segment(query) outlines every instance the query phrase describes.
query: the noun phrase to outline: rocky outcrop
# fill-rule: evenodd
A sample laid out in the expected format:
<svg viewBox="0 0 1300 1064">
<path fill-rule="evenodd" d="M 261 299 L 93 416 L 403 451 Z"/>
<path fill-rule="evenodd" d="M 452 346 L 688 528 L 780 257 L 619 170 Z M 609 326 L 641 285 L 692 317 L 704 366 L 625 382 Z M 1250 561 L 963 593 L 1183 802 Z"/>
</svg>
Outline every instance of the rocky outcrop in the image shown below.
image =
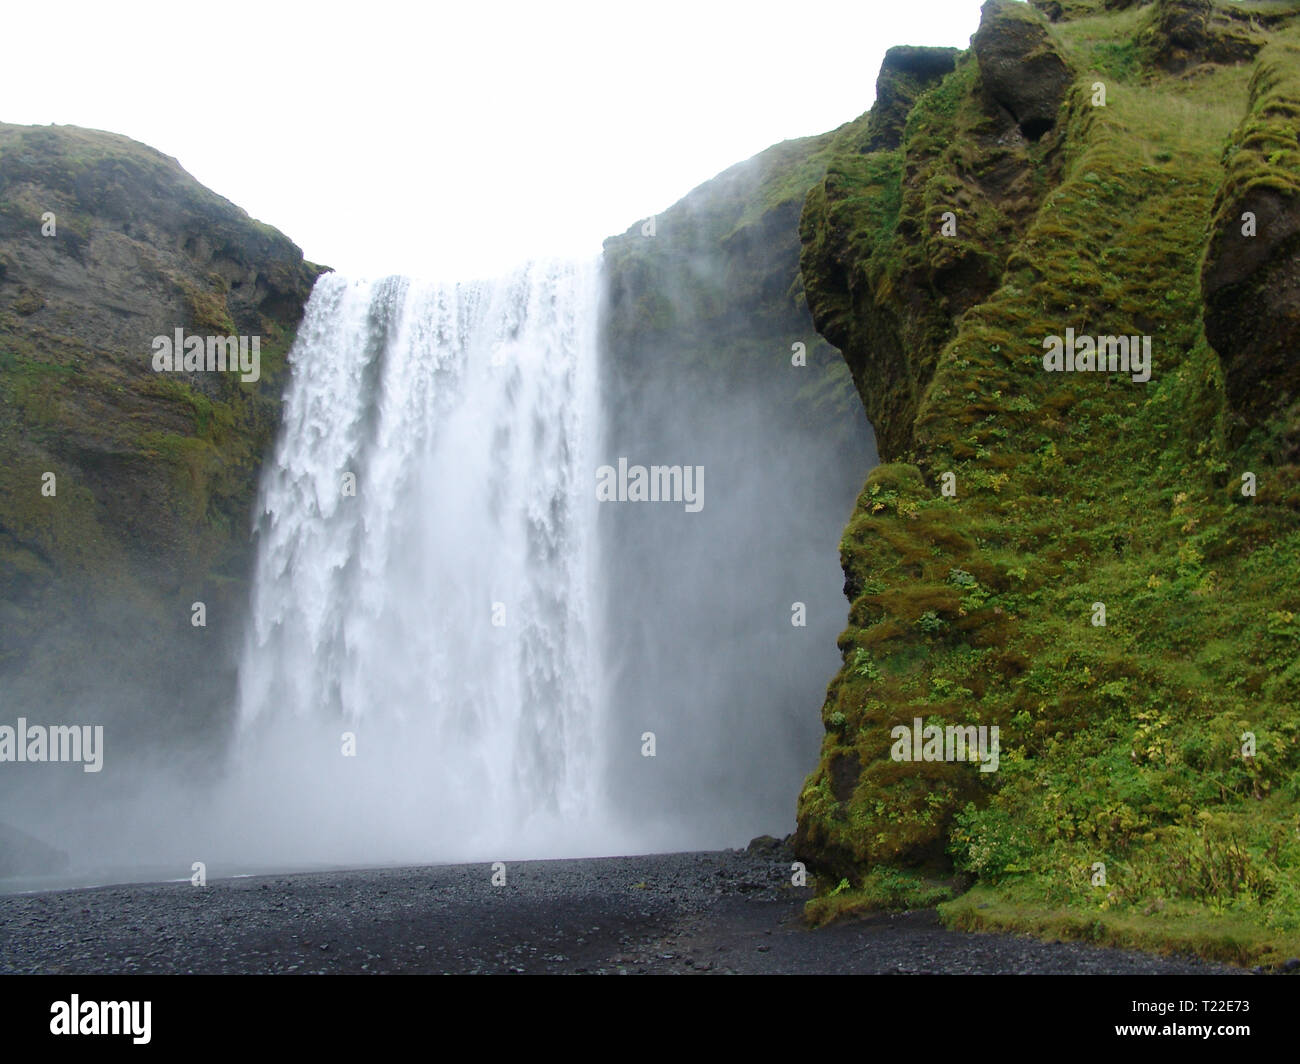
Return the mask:
<svg viewBox="0 0 1300 1064">
<path fill-rule="evenodd" d="M 961 314 L 993 290 L 1004 268 L 1006 252 L 1027 223 L 1058 168 L 1054 137 L 1047 135 L 1062 103 L 1066 66 L 1048 37 L 1044 20 L 1023 4 L 990 0 L 969 54 L 946 76 L 947 49 L 915 49 L 905 55 L 910 69 L 931 71 L 930 93 L 914 94 L 908 115 L 898 114 L 899 96 L 884 100 L 888 121 L 869 118 L 864 144 L 842 136 L 828 162 L 825 179 L 812 187 L 802 215 L 802 272 L 808 300 L 818 330 L 843 352 L 885 459 L 901 457 L 911 448 L 916 414 L 939 352 Z M 906 150 L 870 150 L 879 128 L 901 129 L 906 122 L 910 132 Z M 1042 83 L 1013 84 L 1026 68 L 1042 73 Z"/>
<path fill-rule="evenodd" d="M 1212 233 L 1202 272 L 1206 335 L 1222 361 L 1226 393 L 1237 433 L 1262 426 L 1300 400 L 1300 240 L 1300 146 L 1296 140 L 1295 121 L 1300 114 L 1300 47 L 1282 42 L 1271 44 L 1262 54 L 1252 78 L 1250 110 L 1235 133 L 1227 153 L 1227 176 L 1217 198 Z M 1280 443 L 1284 460 L 1300 463 L 1300 420 L 1292 415 Z"/>
<path fill-rule="evenodd" d="M 1179 73 L 1202 63 L 1233 64 L 1251 60 L 1263 45 L 1265 39 L 1255 30 L 1250 12 L 1219 5 L 1212 0 L 1156 0 L 1150 25 L 1139 40 L 1153 64 L 1168 73 Z"/>
<path fill-rule="evenodd" d="M 97 722 L 168 719 L 169 730 L 212 727 L 228 699 L 229 648 L 243 603 L 250 517 L 260 463 L 277 427 L 285 357 L 319 268 L 311 265 L 287 238 L 196 183 L 174 160 L 124 137 L 80 128 L 0 126 L 0 535 L 0 665 L 10 713 L 55 704 L 62 714 L 93 713 Z M 183 335 L 259 337 L 260 365 L 256 381 L 228 372 L 154 372 L 153 340 Z M 191 605 L 205 603 L 207 627 L 191 625 Z"/>
<path fill-rule="evenodd" d="M 982 10 L 980 25 L 971 42 L 979 67 L 982 88 L 989 104 L 1006 111 L 1026 138 L 1035 141 L 1055 125 L 1066 90 L 1072 82 L 1072 73 L 1040 18 L 1023 4 L 996 0 L 987 0 Z"/>
<path fill-rule="evenodd" d="M 876 99 L 868 119 L 867 151 L 892 150 L 900 147 L 907 117 L 920 94 L 953 71 L 958 51 L 954 48 L 895 46 L 886 52 L 876 84 Z"/>
</svg>

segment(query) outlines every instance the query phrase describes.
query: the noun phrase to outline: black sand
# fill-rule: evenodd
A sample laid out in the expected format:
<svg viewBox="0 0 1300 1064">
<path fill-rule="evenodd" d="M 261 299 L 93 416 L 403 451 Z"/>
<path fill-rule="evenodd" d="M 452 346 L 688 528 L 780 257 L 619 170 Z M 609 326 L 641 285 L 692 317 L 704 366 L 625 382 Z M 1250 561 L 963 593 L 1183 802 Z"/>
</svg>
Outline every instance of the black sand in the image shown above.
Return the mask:
<svg viewBox="0 0 1300 1064">
<path fill-rule="evenodd" d="M 727 851 L 610 858 L 509 863 L 506 886 L 493 886 L 489 864 L 310 873 L 215 881 L 202 889 L 186 884 L 140 884 L 0 897 L 0 973 L 682 973 L 1205 973 L 1238 971 L 1227 966 L 1006 935 L 973 935 L 944 931 L 933 911 L 887 914 L 811 932 L 799 920 L 808 891 L 791 887 L 788 859 Z"/>
</svg>

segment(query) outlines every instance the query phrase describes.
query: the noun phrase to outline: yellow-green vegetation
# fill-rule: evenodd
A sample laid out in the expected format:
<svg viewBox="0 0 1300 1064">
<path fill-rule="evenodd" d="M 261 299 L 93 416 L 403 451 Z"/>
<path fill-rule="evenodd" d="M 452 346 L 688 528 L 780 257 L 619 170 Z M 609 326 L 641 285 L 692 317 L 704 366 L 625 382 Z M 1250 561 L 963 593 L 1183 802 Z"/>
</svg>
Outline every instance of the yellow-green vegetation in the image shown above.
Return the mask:
<svg viewBox="0 0 1300 1064">
<path fill-rule="evenodd" d="M 805 917 L 812 926 L 822 926 L 836 920 L 883 910 L 906 910 L 930 908 L 952 900 L 953 892 L 949 884 L 933 881 L 913 872 L 881 866 L 866 874 L 856 888 L 846 877 L 831 889 L 822 891 L 805 905 Z"/>
<path fill-rule="evenodd" d="M 1048 897 L 1036 897 L 1024 889 L 1012 892 L 977 886 L 956 900 L 939 902 L 939 914 L 947 926 L 961 931 L 1026 932 L 1056 940 L 1086 942 L 1096 946 L 1140 949 L 1164 954 L 1187 954 L 1237 965 L 1276 965 L 1295 956 L 1295 939 L 1277 933 L 1247 917 L 1226 913 L 1192 902 L 1155 900 L 1143 908 L 1064 907 Z"/>
<path fill-rule="evenodd" d="M 865 284 L 842 313 L 894 318 L 908 362 L 880 367 L 868 342 L 857 378 L 905 393 L 904 368 L 916 373 L 915 418 L 882 436 L 884 464 L 870 474 L 840 548 L 851 602 L 842 669 L 828 688 L 822 758 L 799 799 L 799 849 L 829 880 L 865 890 L 887 868 L 957 871 L 978 885 L 941 910 L 953 926 L 1021 929 L 1112 944 L 1195 951 L 1244 964 L 1300 955 L 1300 540 L 1294 472 L 1268 445 L 1268 425 L 1239 441 L 1225 432 L 1225 372 L 1202 327 L 1201 258 L 1214 226 L 1220 189 L 1266 167 L 1286 172 L 1272 187 L 1294 196 L 1298 109 L 1258 102 L 1244 128 L 1253 76 L 1257 102 L 1300 72 L 1298 29 L 1275 22 L 1257 64 L 1204 64 L 1176 77 L 1140 61 L 1135 41 L 1149 30 L 1158 9 L 1103 10 L 1048 30 L 1076 75 L 1054 130 L 1027 155 L 1050 179 L 1021 230 L 1009 202 L 945 207 L 944 170 L 979 171 L 971 129 L 982 109 L 970 60 L 918 104 L 901 151 L 904 176 L 946 156 L 928 180 L 890 183 L 884 160 L 834 160 L 804 210 L 804 276 L 814 308 L 828 278 L 818 257 L 833 225 L 849 225 Z M 980 261 L 1000 263 L 996 285 L 948 323 L 943 345 L 931 348 L 936 310 L 896 298 L 920 259 L 933 260 L 941 210 L 956 210 Z M 981 774 L 972 763 L 891 761 L 890 727 L 913 721 L 1000 727 L 1000 770 Z M 1153 377 L 1144 385 L 1123 374 L 1043 372 L 1044 337 L 1085 334 L 1151 336 Z M 823 199 L 843 166 L 855 168 L 868 197 L 827 212 Z M 889 221 L 888 199 L 899 195 L 916 228 L 868 231 Z M 1242 495 L 1245 472 L 1258 478 L 1258 494 Z M 1106 84 L 1106 106 L 1094 106 L 1095 82 Z M 831 902 L 819 899 L 809 916 L 823 920 Z M 940 492 L 949 472 L 956 496 Z"/>
<path fill-rule="evenodd" d="M 910 439 L 924 385 L 932 377 L 939 349 L 951 337 L 955 318 L 994 288 L 1010 246 L 1043 193 L 1053 167 L 1046 143 L 1007 141 L 1000 123 L 986 114 L 974 90 L 979 72 L 973 57 L 966 54 L 952 74 L 918 99 L 907 118 L 903 149 L 864 151 L 869 115 L 840 131 L 827 164 L 826 178 L 809 192 L 801 219 L 802 275 L 821 332 L 845 350 L 858 391 L 876 430 L 882 454 L 897 453 Z M 843 288 L 829 279 L 846 265 L 852 280 Z M 957 217 L 955 234 L 944 232 L 941 220 L 946 211 Z M 869 360 L 853 356 L 858 346 L 872 351 Z"/>
<path fill-rule="evenodd" d="M 1293 40 L 1281 39 L 1264 49 L 1252 77 L 1251 89 L 1253 105 L 1225 152 L 1226 174 L 1216 205 L 1222 210 L 1235 199 L 1257 188 L 1268 188 L 1292 197 L 1300 193 L 1300 148 L 1297 144 L 1296 130 L 1300 115 L 1300 48 Z M 1216 212 L 1216 225 L 1226 226 L 1230 219 Z"/>
</svg>

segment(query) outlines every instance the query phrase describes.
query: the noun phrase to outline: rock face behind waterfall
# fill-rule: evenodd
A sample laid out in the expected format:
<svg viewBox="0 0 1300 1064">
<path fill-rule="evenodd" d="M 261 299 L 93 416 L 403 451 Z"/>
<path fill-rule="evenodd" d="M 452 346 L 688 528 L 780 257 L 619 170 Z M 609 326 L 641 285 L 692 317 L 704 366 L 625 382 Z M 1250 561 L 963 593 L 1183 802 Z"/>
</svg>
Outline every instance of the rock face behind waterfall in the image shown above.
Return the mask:
<svg viewBox="0 0 1300 1064">
<path fill-rule="evenodd" d="M 284 357 L 319 269 L 287 239 L 197 183 L 174 160 L 122 136 L 71 127 L 0 126 L 0 675 L 8 718 L 27 709 L 123 725 L 111 734 L 120 755 L 134 727 L 178 733 L 209 727 L 230 699 L 230 643 L 245 601 L 251 510 L 261 460 L 276 429 Z M 158 374 L 151 369 L 152 338 L 191 334 L 260 336 L 261 380 L 244 384 L 225 374 Z M 207 628 L 191 626 L 191 604 L 206 604 Z M 46 472 L 55 476 L 53 497 L 41 494 Z"/>
<path fill-rule="evenodd" d="M 800 281 L 798 215 L 807 189 L 823 175 L 830 150 L 844 137 L 865 139 L 864 123 L 852 123 L 837 132 L 778 144 L 710 180 L 650 219 L 605 243 L 606 305 L 602 323 L 605 460 L 702 466 L 704 471 L 703 509 L 689 514 L 679 506 L 622 504 L 601 507 L 606 631 L 603 655 L 609 664 L 612 801 L 637 824 L 672 826 L 660 845 L 736 846 L 764 830 L 790 827 L 790 801 L 817 745 L 816 723 L 804 710 L 821 696 L 843 614 L 834 548 L 858 483 L 875 460 L 870 431 L 845 363 L 814 330 Z M 905 96 L 932 67 L 914 55 L 897 79 L 895 96 Z M 660 748 L 655 758 L 642 757 L 640 735 L 654 731 Z M 941 50 L 930 59 L 951 63 L 952 53 Z"/>
<path fill-rule="evenodd" d="M 0 822 L 0 879 L 21 876 L 36 876 L 56 873 L 66 868 L 69 863 L 68 855 L 13 827 Z"/>
</svg>

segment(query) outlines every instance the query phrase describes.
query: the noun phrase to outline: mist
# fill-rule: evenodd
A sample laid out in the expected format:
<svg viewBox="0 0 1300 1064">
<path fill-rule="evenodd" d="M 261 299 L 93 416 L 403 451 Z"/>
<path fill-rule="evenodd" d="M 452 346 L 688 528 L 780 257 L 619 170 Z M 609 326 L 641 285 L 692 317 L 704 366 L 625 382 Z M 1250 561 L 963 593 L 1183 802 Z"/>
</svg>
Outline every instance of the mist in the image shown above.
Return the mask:
<svg viewBox="0 0 1300 1064">
<path fill-rule="evenodd" d="M 798 788 L 817 757 L 823 689 L 839 663 L 834 639 L 845 619 L 836 543 L 875 451 L 839 357 L 818 340 L 796 291 L 797 250 L 788 240 L 718 247 L 705 216 L 756 190 L 762 168 L 746 163 L 664 214 L 652 238 L 636 225 L 594 262 L 533 262 L 496 281 L 426 282 L 394 276 L 377 282 L 331 274 L 318 281 L 292 352 L 280 434 L 263 466 L 244 593 L 209 628 L 178 625 L 173 644 L 184 652 L 151 685 L 129 669 L 130 605 L 122 602 L 121 655 L 104 655 L 73 701 L 36 682 L 16 701 L 35 722 L 106 724 L 105 771 L 90 778 L 73 765 L 25 766 L 4 776 L 5 823 L 21 832 L 22 867 L 4 868 L 5 888 L 189 877 L 197 861 L 209 877 L 327 867 L 571 857 L 743 846 L 752 836 L 792 831 Z M 680 466 L 700 475 L 697 500 L 597 501 L 600 468 L 625 465 Z M 65 638 L 96 641 L 93 623 Z M 641 320 L 648 302 L 657 308 L 654 328 Z"/>
</svg>

